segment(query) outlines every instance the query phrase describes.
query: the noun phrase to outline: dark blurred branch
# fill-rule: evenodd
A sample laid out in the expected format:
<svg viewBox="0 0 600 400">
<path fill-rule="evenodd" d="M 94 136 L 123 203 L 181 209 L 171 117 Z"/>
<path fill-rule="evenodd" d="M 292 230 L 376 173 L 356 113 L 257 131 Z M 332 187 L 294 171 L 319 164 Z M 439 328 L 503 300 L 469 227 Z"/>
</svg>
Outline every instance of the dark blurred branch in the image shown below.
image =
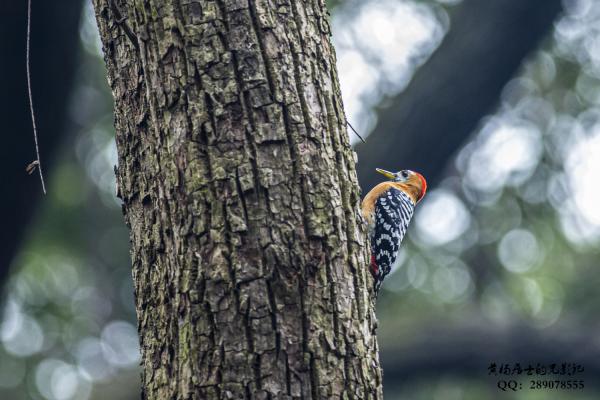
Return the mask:
<svg viewBox="0 0 600 400">
<path fill-rule="evenodd" d="M 576 379 L 584 379 L 590 384 L 598 380 L 590 378 L 600 376 L 600 346 L 591 329 L 575 329 L 571 327 L 565 332 L 550 329 L 538 330 L 525 325 L 507 326 L 489 326 L 465 327 L 450 329 L 433 328 L 421 330 L 424 334 L 414 341 L 398 340 L 404 346 L 392 348 L 385 347 L 385 351 L 381 351 L 382 363 L 385 373 L 385 387 L 400 385 L 404 382 L 411 382 L 445 376 L 464 379 L 488 377 L 487 367 L 492 363 L 512 363 L 519 362 L 523 367 L 529 364 L 578 363 L 586 369 L 582 375 L 577 375 Z M 490 382 L 499 378 L 490 376 Z M 575 379 L 566 376 L 564 379 Z"/>
<path fill-rule="evenodd" d="M 0 108 L 2 115 L 3 144 L 0 148 L 0 164 L 2 191 L 0 206 L 3 211 L 2 229 L 0 229 L 0 285 L 6 279 L 10 263 L 16 252 L 33 214 L 43 197 L 39 179 L 26 173 L 25 169 L 36 157 L 27 98 L 25 51 L 26 47 L 26 21 L 27 3 L 22 1 L 2 1 L 0 17 L 0 52 L 3 61 L 0 65 L 0 85 L 2 92 L 0 99 Z M 65 135 L 65 120 L 76 63 L 78 59 L 79 19 L 83 2 L 79 0 L 59 1 L 34 1 L 32 5 L 31 50 L 31 68 L 32 90 L 40 143 L 40 151 L 47 171 L 51 173 L 55 152 Z"/>
<path fill-rule="evenodd" d="M 378 167 L 390 170 L 408 168 L 422 172 L 433 183 L 439 178 L 451 158 L 475 128 L 482 117 L 496 105 L 503 86 L 516 73 L 524 58 L 539 46 L 540 42 L 548 33 L 561 9 L 561 0 L 465 0 L 451 20 L 451 28 L 441 45 L 416 75 L 405 91 L 396 97 L 388 108 L 380 110 L 378 124 L 365 144 L 357 144 L 359 180 L 363 189 L 371 187 L 379 180 L 373 169 Z"/>
</svg>

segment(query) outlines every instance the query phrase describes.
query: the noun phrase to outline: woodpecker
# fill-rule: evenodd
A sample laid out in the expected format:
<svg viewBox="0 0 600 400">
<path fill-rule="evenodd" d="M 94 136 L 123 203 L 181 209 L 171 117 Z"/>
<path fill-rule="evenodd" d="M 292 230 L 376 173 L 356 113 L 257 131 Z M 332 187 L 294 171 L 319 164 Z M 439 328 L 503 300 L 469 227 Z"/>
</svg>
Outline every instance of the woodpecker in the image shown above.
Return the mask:
<svg viewBox="0 0 600 400">
<path fill-rule="evenodd" d="M 375 186 L 364 198 L 362 204 L 362 214 L 367 224 L 371 249 L 371 255 L 370 270 L 373 276 L 375 292 L 377 294 L 385 277 L 390 271 L 413 214 L 415 206 L 425 195 L 427 188 L 426 179 L 420 174 L 407 169 L 395 173 L 377 168 L 376 171 L 390 179 Z"/>
</svg>

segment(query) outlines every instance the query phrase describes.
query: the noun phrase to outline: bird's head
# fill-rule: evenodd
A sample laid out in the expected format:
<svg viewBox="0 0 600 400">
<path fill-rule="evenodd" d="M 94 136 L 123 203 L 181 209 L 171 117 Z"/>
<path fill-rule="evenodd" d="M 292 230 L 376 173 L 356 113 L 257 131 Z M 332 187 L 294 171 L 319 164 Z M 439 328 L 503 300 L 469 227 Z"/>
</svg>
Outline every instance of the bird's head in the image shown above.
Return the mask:
<svg viewBox="0 0 600 400">
<path fill-rule="evenodd" d="M 419 173 L 409 170 L 402 170 L 394 173 L 381 169 L 377 168 L 376 171 L 393 181 L 399 188 L 403 190 L 412 197 L 415 203 L 418 203 L 425 195 L 427 188 L 427 184 L 425 178 Z"/>
</svg>

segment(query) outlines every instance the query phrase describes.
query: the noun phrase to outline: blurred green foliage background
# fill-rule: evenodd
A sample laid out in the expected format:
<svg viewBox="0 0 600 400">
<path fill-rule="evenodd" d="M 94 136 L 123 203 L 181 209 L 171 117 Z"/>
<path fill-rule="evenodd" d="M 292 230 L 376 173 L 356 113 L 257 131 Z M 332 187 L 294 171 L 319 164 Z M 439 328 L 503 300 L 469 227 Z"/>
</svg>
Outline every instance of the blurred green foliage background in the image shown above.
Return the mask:
<svg viewBox="0 0 600 400">
<path fill-rule="evenodd" d="M 590 376 L 600 372 L 600 343 L 596 337 L 600 276 L 597 272 L 600 231 L 600 4 L 591 0 L 568 0 L 541 44 L 530 52 L 516 75 L 505 84 L 495 110 L 481 117 L 479 126 L 465 140 L 419 206 L 393 274 L 388 277 L 378 303 L 380 351 L 384 367 L 384 390 L 386 399 L 596 399 L 600 395 Z M 112 99 L 108 87 L 91 4 L 85 3 L 79 29 L 81 52 L 74 91 L 68 95 L 71 132 L 47 178 L 49 195 L 42 203 L 14 260 L 5 290 L 0 331 L 0 399 L 139 399 L 139 357 L 128 248 L 128 235 L 115 194 L 114 166 L 117 160 L 112 122 Z M 465 5 L 461 1 L 423 0 L 332 1 L 332 23 L 347 117 L 364 137 L 377 126 L 379 110 L 393 107 L 417 70 L 434 53 L 452 27 L 454 12 Z M 486 374 L 490 362 L 550 363 L 579 362 L 586 368 L 586 390 L 560 392 L 527 390 L 505 393 L 496 387 L 497 378 Z M 398 160 L 398 169 L 412 168 Z"/>
</svg>

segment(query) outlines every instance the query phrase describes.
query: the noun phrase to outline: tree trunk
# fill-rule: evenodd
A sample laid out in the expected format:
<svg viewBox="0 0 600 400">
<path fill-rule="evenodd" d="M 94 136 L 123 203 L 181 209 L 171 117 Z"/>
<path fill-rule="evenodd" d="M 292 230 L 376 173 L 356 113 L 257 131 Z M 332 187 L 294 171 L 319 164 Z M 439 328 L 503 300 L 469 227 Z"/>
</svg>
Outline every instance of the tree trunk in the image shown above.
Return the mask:
<svg viewBox="0 0 600 400">
<path fill-rule="evenodd" d="M 327 14 L 323 0 L 219 0 L 215 1 L 139 0 L 94 0 L 115 106 L 119 166 L 117 170 L 118 187 L 130 233 L 139 332 L 142 347 L 143 399 L 270 398 L 381 398 L 381 375 L 374 332 L 375 320 L 365 233 L 358 211 L 359 193 L 353 155 L 348 143 Z"/>
</svg>

